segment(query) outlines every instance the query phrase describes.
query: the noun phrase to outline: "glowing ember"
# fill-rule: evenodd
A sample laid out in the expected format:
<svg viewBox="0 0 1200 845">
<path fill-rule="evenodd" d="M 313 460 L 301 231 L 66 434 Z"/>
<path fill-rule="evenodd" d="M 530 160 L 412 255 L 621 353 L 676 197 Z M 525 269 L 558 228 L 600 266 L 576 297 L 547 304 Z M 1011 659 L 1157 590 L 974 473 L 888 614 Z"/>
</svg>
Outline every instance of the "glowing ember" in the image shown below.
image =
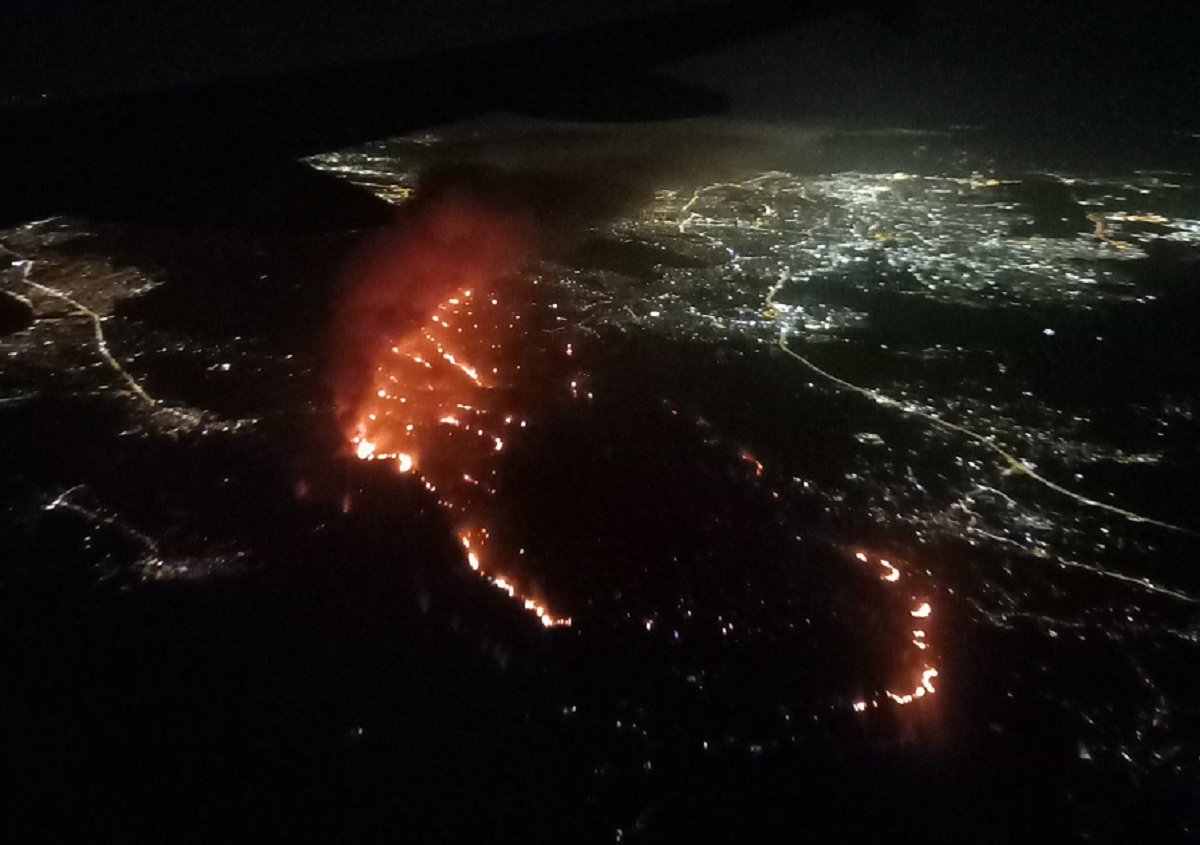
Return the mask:
<svg viewBox="0 0 1200 845">
<path fill-rule="evenodd" d="M 497 395 L 492 383 L 485 383 L 479 372 L 501 373 L 500 338 L 487 326 L 508 323 L 498 297 L 492 297 L 493 320 L 485 320 L 488 305 L 471 300 L 471 292 L 462 290 L 438 303 L 433 310 L 469 318 L 467 331 L 452 327 L 452 321 L 434 314 L 428 323 L 386 343 L 373 370 L 375 383 L 365 396 L 348 428 L 355 455 L 362 460 L 394 459 L 399 473 L 414 473 L 420 463 L 419 480 L 457 520 L 465 522 L 457 529 L 470 568 L 539 619 L 545 627 L 569 625 L 571 619 L 553 614 L 543 602 L 525 593 L 510 575 L 500 574 L 486 558 L 487 530 L 479 527 L 481 496 L 490 496 L 494 489 L 485 481 L 495 470 L 489 465 L 507 444 L 499 431 L 514 420 L 494 407 Z"/>
<path fill-rule="evenodd" d="M 523 578 L 515 556 L 506 558 L 499 542 L 490 541 L 486 526 L 496 509 L 497 469 L 517 430 L 527 425 L 512 414 L 510 379 L 520 370 L 504 358 L 504 345 L 523 324 L 491 282 L 512 268 L 510 251 L 497 247 L 482 261 L 474 262 L 468 236 L 455 246 L 439 247 L 433 237 L 432 255 L 421 252 L 413 243 L 401 244 L 399 265 L 386 270 L 374 268 L 383 281 L 370 282 L 351 299 L 350 308 L 377 309 L 379 314 L 403 313 L 403 319 L 377 317 L 360 325 L 353 322 L 358 311 L 341 317 L 347 344 L 359 344 L 343 351 L 337 365 L 353 369 L 338 397 L 340 419 L 353 453 L 361 460 L 394 460 L 398 473 L 412 473 L 449 514 L 469 568 L 547 627 L 571 625 L 569 617 L 555 615 Z M 883 703 L 884 696 L 903 706 L 933 693 L 937 671 L 924 662 L 912 662 L 906 673 L 920 670 L 919 680 L 910 675 L 898 685 L 909 692 L 880 694 L 851 702 L 854 712 L 862 713 Z M 896 583 L 909 576 L 905 564 L 855 550 L 852 556 L 885 582 Z M 897 632 L 899 643 L 914 656 L 928 656 L 925 631 L 912 631 L 911 641 L 903 630 Z M 417 277 L 420 296 L 403 298 L 385 286 L 410 275 Z M 765 466 L 752 453 L 737 447 L 734 452 L 756 479 L 764 478 Z M 571 396 L 591 396 L 587 373 L 568 382 Z M 913 618 L 928 618 L 933 610 L 926 601 L 910 611 Z M 468 220 L 463 230 L 468 234 L 481 225 L 486 236 L 492 224 Z M 731 624 L 721 627 L 724 635 L 734 630 Z"/>
<path fill-rule="evenodd" d="M 919 683 L 911 693 L 897 693 L 890 691 L 885 692 L 886 697 L 899 705 L 907 705 L 936 691 L 931 680 L 938 676 L 938 671 L 926 664 L 920 677 Z M 892 583 L 898 582 L 902 576 L 899 567 L 890 560 L 882 558 L 875 558 L 875 562 L 884 570 L 883 580 Z M 925 629 L 914 629 L 910 643 L 921 652 L 927 651 L 930 647 Z M 928 602 L 922 602 L 909 613 L 913 618 L 929 618 L 932 614 L 932 605 Z M 873 557 L 866 552 L 859 549 L 853 553 L 853 558 L 862 563 L 870 563 Z M 857 712 L 863 712 L 866 708 L 866 702 L 854 702 L 853 709 Z"/>
<path fill-rule="evenodd" d="M 886 574 L 882 577 L 885 581 L 894 582 L 898 581 L 900 577 L 900 571 L 888 561 L 880 558 L 879 562 L 881 566 L 886 570 Z"/>
<path fill-rule="evenodd" d="M 740 459 L 750 464 L 754 467 L 756 476 L 762 477 L 764 467 L 762 463 L 753 455 L 750 452 L 743 450 L 740 455 Z"/>
<path fill-rule="evenodd" d="M 354 455 L 363 460 L 394 460 L 398 473 L 412 473 L 455 518 L 470 567 L 498 589 L 519 600 L 547 626 L 570 624 L 568 618 L 555 616 L 535 597 L 526 596 L 510 576 L 499 574 L 485 551 L 488 532 L 479 526 L 494 488 L 485 481 L 493 476 L 495 455 L 506 447 L 497 421 L 505 414 L 489 414 L 496 399 L 492 392 L 502 374 L 501 342 L 520 317 L 507 311 L 498 290 L 481 299 L 473 296 L 479 285 L 490 285 L 519 267 L 531 243 L 531 222 L 522 213 L 462 190 L 434 191 L 408 202 L 399 223 L 366 240 L 343 269 L 344 287 L 330 328 L 328 374 L 334 392 L 339 419 Z"/>
</svg>

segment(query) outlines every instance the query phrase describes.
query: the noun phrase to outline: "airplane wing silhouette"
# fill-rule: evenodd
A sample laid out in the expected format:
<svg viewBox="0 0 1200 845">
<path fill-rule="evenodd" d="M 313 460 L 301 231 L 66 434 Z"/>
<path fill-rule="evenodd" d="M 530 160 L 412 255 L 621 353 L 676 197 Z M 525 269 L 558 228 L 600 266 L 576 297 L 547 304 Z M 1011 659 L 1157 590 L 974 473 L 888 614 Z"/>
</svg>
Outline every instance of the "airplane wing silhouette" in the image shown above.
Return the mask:
<svg viewBox="0 0 1200 845">
<path fill-rule="evenodd" d="M 7 170 L 0 224 L 63 214 L 100 219 L 198 220 L 297 225 L 315 208 L 321 209 L 321 225 L 362 225 L 383 219 L 388 209 L 372 196 L 298 163 L 298 158 L 495 111 L 581 120 L 649 120 L 713 114 L 726 108 L 722 97 L 657 72 L 666 64 L 790 26 L 805 25 L 850 7 L 830 0 L 758 1 L 679 7 L 647 17 L 598 24 L 563 33 L 530 35 L 482 45 L 251 79 L 219 80 L 170 89 L 5 109 L 0 134 L 0 157 Z M 885 17 L 902 20 L 884 0 Z"/>
</svg>

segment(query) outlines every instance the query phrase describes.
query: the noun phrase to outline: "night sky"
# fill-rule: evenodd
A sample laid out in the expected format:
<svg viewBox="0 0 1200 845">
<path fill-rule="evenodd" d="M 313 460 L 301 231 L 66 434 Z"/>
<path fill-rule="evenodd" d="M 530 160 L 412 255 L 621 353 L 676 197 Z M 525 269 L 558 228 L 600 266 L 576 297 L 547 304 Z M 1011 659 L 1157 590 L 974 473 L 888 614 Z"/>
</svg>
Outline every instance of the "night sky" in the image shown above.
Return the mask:
<svg viewBox="0 0 1200 845">
<path fill-rule="evenodd" d="M 780 119 L 859 119 L 905 125 L 1023 121 L 1156 124 L 1191 130 L 1200 111 L 1200 59 L 1194 45 L 1200 29 L 1200 10 L 1180 4 L 1108 4 L 1103 2 L 1004 0 L 974 5 L 948 0 L 887 4 L 893 9 L 920 8 L 918 35 L 908 39 L 860 12 L 697 59 L 677 72 L 731 94 L 737 110 Z M 74 0 L 10 0 L 5 5 L 5 46 L 0 58 L 0 97 L 10 102 L 146 88 L 217 77 L 245 77 L 289 69 L 344 63 L 406 51 L 449 49 L 534 32 L 565 31 L 601 16 L 616 19 L 701 3 L 705 0 L 610 0 L 602 5 L 571 0 L 452 0 L 436 3 L 372 0 L 247 0 L 234 4 L 208 4 L 171 0 L 150 4 L 121 0 L 99 4 Z"/>
</svg>

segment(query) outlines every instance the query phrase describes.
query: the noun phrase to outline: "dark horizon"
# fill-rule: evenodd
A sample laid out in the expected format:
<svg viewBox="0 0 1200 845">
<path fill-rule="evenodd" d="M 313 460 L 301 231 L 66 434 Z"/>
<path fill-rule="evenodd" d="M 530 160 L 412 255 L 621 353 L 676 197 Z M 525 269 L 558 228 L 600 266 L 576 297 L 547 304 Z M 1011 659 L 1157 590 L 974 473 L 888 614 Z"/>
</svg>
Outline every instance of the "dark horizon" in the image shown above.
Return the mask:
<svg viewBox="0 0 1200 845">
<path fill-rule="evenodd" d="M 911 22 L 916 28 L 910 36 L 864 12 L 848 12 L 811 28 L 797 27 L 688 60 L 675 74 L 728 95 L 735 111 L 791 120 L 830 119 L 911 125 L 1045 121 L 1069 124 L 1148 124 L 1175 129 L 1195 129 L 1200 111 L 1200 59 L 1191 44 L 1200 29 L 1200 10 L 1157 6 L 1123 15 L 1080 0 L 1052 4 L 1021 0 L 1002 0 L 975 7 L 944 0 L 886 1 L 877 3 L 894 22 Z M 658 13 L 712 6 L 715 0 L 616 1 L 597 11 L 582 3 L 529 0 L 501 6 L 468 0 L 439 4 L 434 13 L 413 2 L 307 0 L 285 4 L 258 0 L 218 11 L 175 2 L 144 7 L 125 0 L 99 5 L 67 0 L 15 0 L 5 8 L 9 35 L 0 65 L 0 103 L 15 105 L 171 88 L 212 81 L 249 80 L 291 72 L 310 71 L 501 42 L 513 36 L 564 33 L 590 22 L 632 21 Z"/>
</svg>

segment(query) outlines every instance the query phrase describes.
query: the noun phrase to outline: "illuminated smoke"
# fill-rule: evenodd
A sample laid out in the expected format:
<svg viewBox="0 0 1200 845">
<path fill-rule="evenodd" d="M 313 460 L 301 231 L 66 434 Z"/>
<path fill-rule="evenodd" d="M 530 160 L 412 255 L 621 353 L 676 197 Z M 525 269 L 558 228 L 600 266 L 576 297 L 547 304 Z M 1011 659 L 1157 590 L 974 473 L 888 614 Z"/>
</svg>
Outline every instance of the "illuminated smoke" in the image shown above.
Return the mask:
<svg viewBox="0 0 1200 845">
<path fill-rule="evenodd" d="M 511 322 L 504 280 L 516 270 L 531 246 L 531 218 L 511 206 L 457 188 L 432 192 L 412 202 L 396 225 L 370 239 L 348 262 L 330 336 L 329 376 L 340 424 L 350 452 L 360 460 L 393 462 L 397 473 L 414 475 L 450 514 L 469 568 L 548 627 L 571 624 L 521 586 L 488 549 L 487 516 L 497 455 L 505 449 L 509 426 L 524 425 L 497 403 L 495 387 L 505 375 L 504 344 Z"/>
<path fill-rule="evenodd" d="M 397 225 L 371 238 L 347 265 L 342 296 L 333 319 L 329 375 L 348 452 L 364 461 L 382 461 L 419 481 L 448 514 L 462 549 L 463 564 L 548 627 L 571 624 L 570 618 L 555 614 L 520 577 L 515 555 L 505 556 L 488 531 L 497 508 L 495 480 L 498 462 L 519 428 L 526 426 L 505 392 L 516 374 L 511 346 L 523 302 L 509 279 L 534 245 L 532 217 L 508 202 L 496 202 L 463 190 L 448 190 L 414 199 Z M 904 706 L 933 693 L 937 669 L 923 659 L 933 657 L 924 627 L 905 637 L 920 663 L 916 679 L 905 678 L 898 691 L 854 702 L 854 710 L 861 713 L 887 699 Z M 907 580 L 904 563 L 859 551 L 853 557 L 873 567 L 881 580 L 900 588 Z M 736 453 L 757 479 L 764 477 L 764 464 L 747 450 Z M 930 603 L 914 599 L 912 619 L 927 619 L 934 613 Z M 569 382 L 571 396 L 591 395 L 577 377 Z"/>
<path fill-rule="evenodd" d="M 329 361 L 326 373 L 343 431 L 352 438 L 354 424 L 372 388 L 373 376 L 382 355 L 394 344 L 409 341 L 442 301 L 455 290 L 477 287 L 517 270 L 530 245 L 531 226 L 526 215 L 470 193 L 463 188 L 434 189 L 407 205 L 397 223 L 368 238 L 346 263 L 329 335 Z M 453 363 L 453 353 L 438 353 Z"/>
</svg>

